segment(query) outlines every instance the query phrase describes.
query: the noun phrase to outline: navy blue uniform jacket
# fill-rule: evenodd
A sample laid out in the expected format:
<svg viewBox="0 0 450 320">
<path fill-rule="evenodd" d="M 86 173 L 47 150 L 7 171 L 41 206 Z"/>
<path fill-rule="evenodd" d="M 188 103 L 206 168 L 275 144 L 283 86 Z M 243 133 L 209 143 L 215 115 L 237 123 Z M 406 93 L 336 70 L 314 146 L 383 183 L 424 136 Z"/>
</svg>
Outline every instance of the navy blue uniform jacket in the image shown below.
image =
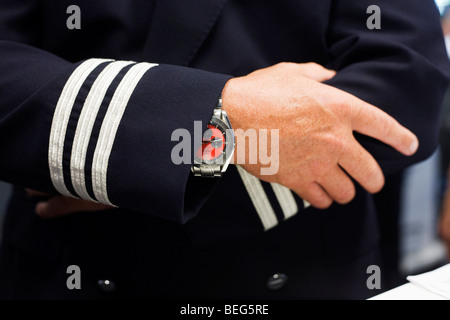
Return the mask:
<svg viewBox="0 0 450 320">
<path fill-rule="evenodd" d="M 277 196 L 272 185 L 261 183 L 272 208 L 272 224 L 259 215 L 236 168 L 232 165 L 221 180 L 192 178 L 189 164 L 175 165 L 171 160 L 171 150 L 178 142 L 171 141 L 172 132 L 180 127 L 194 132 L 194 121 L 208 122 L 226 81 L 230 78 L 281 62 L 316 62 L 337 71 L 337 76 L 327 82 L 385 110 L 418 136 L 422 147 L 414 157 L 406 158 L 382 143 L 360 136 L 359 140 L 375 157 L 387 176 L 431 155 L 436 147 L 441 101 L 447 85 L 448 64 L 440 29 L 438 12 L 432 0 L 324 0 L 310 1 L 288 0 L 198 0 L 184 1 L 94 0 L 0 0 L 0 178 L 16 186 L 5 223 L 0 266 L 0 296 L 8 298 L 99 298 L 108 297 L 313 299 L 318 298 L 365 298 L 378 292 L 366 289 L 367 269 L 370 265 L 383 265 L 378 245 L 380 236 L 373 197 L 359 188 L 355 200 L 347 206 L 334 205 L 328 210 L 303 209 L 303 202 L 289 192 Z M 25 195 L 23 187 L 100 201 L 121 208 L 92 213 L 78 213 L 54 220 L 43 220 L 34 215 L 34 202 Z M 368 7 L 374 3 L 381 8 L 381 30 L 369 30 L 366 24 Z M 68 290 L 66 268 L 75 264 L 81 268 L 81 290 Z M 66 25 L 69 5 L 77 5 L 81 10 L 81 29 L 70 30 Z M 276 273 L 286 275 L 287 280 L 280 287 L 266 282 Z M 115 290 L 102 290 L 99 280 L 110 280 Z"/>
</svg>

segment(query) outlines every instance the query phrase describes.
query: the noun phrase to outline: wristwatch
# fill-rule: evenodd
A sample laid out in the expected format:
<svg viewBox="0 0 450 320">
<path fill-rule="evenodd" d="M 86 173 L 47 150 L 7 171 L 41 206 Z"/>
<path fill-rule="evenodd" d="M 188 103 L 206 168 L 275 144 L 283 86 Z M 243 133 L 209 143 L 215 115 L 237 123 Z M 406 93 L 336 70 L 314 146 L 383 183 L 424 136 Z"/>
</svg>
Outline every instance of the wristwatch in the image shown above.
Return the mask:
<svg viewBox="0 0 450 320">
<path fill-rule="evenodd" d="M 212 178 L 217 177 L 221 177 L 223 173 L 227 170 L 233 155 L 235 147 L 235 136 L 226 112 L 222 108 L 222 99 L 219 99 L 211 120 L 208 125 L 206 130 L 203 135 L 202 144 L 198 149 L 194 158 L 194 163 L 191 169 L 195 176 L 200 177 L 208 177 Z"/>
</svg>

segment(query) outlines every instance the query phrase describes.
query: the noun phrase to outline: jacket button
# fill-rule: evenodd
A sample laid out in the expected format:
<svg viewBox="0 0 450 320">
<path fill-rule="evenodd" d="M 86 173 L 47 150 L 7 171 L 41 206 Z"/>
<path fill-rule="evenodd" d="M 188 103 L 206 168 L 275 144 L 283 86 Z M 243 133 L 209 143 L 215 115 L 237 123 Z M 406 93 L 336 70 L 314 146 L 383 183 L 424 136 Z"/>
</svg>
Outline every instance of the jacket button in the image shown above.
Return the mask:
<svg viewBox="0 0 450 320">
<path fill-rule="evenodd" d="M 281 273 L 277 273 L 273 275 L 267 280 L 267 288 L 270 290 L 279 290 L 285 286 L 288 279 L 287 275 Z"/>
<path fill-rule="evenodd" d="M 115 290 L 115 283 L 109 280 L 99 280 L 97 283 L 100 288 L 103 292 L 111 292 Z"/>
</svg>

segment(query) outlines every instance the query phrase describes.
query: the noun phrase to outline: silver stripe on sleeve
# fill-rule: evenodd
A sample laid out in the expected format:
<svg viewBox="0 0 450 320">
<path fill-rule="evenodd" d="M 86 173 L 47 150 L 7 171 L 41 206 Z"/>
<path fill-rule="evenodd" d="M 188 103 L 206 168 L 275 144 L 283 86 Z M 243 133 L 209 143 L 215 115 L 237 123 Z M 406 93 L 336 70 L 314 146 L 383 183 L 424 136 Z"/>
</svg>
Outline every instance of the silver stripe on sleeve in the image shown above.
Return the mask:
<svg viewBox="0 0 450 320">
<path fill-rule="evenodd" d="M 80 90 L 87 78 L 96 67 L 105 62 L 112 60 L 98 59 L 88 59 L 75 69 L 75 70 L 69 78 L 65 85 L 55 108 L 50 132 L 48 158 L 50 174 L 51 180 L 56 190 L 60 193 L 67 196 L 73 196 L 68 190 L 64 182 L 63 165 L 64 142 L 70 117 L 75 101 Z"/>
<path fill-rule="evenodd" d="M 292 217 L 298 213 L 298 207 L 295 199 L 293 195 L 291 190 L 288 188 L 276 183 L 271 183 L 272 188 L 275 194 L 283 212 L 285 220 L 286 220 Z"/>
<path fill-rule="evenodd" d="M 107 189 L 107 174 L 109 161 L 113 146 L 119 126 L 128 103 L 133 93 L 139 82 L 148 70 L 158 65 L 155 64 L 145 63 L 140 63 L 135 65 L 129 70 L 120 83 L 113 96 L 102 124 L 94 155 L 92 167 L 92 181 L 94 193 L 97 200 L 102 203 L 114 206 L 109 199 Z"/>
<path fill-rule="evenodd" d="M 264 227 L 265 231 L 266 231 L 278 225 L 278 221 L 274 211 L 259 179 L 250 174 L 238 165 L 237 168 L 238 171 L 249 195 L 251 200 Z"/>
<path fill-rule="evenodd" d="M 87 191 L 85 177 L 85 167 L 88 148 L 92 132 L 96 119 L 97 115 L 109 88 L 116 77 L 125 67 L 133 63 L 132 61 L 116 61 L 108 65 L 100 74 L 92 86 L 85 102 L 79 118 L 75 134 L 71 155 L 71 178 L 74 190 L 80 197 L 87 200 L 94 201 Z"/>
<path fill-rule="evenodd" d="M 310 208 L 308 207 L 311 207 L 311 205 L 308 201 L 304 200 L 303 199 L 304 209 Z"/>
</svg>

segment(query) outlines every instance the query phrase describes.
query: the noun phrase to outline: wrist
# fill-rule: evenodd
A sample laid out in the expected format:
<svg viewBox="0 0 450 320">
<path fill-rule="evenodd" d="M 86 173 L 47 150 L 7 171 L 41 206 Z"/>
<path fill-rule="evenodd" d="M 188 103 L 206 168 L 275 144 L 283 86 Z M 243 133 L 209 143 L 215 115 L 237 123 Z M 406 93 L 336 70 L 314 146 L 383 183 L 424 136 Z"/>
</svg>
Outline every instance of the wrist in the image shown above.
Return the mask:
<svg viewBox="0 0 450 320">
<path fill-rule="evenodd" d="M 207 178 L 221 177 L 226 170 L 233 156 L 235 144 L 234 134 L 232 130 L 231 124 L 226 111 L 223 109 L 222 98 L 219 98 L 215 107 L 213 115 L 208 125 L 206 130 L 203 134 L 201 145 L 197 146 L 197 150 L 191 170 L 196 177 L 209 177 Z"/>
<path fill-rule="evenodd" d="M 236 88 L 236 83 L 238 78 L 232 78 L 227 81 L 222 91 L 221 97 L 222 101 L 222 108 L 227 114 L 231 122 L 232 128 L 236 129 L 237 127 L 233 124 L 238 121 L 237 116 L 239 105 L 235 102 L 238 94 L 238 90 Z"/>
<path fill-rule="evenodd" d="M 244 78 L 232 78 L 226 83 L 222 92 L 222 108 L 227 114 L 234 134 L 235 142 L 235 151 L 231 163 L 236 165 L 238 164 L 246 169 L 247 169 L 246 161 L 250 156 L 250 149 L 257 147 L 254 141 L 246 141 L 248 130 L 254 128 L 254 116 L 252 110 L 253 103 L 245 94 L 245 82 L 240 80 Z"/>
<path fill-rule="evenodd" d="M 227 114 L 229 113 L 230 103 L 230 99 L 229 92 L 228 88 L 233 79 L 233 78 L 229 80 L 228 80 L 225 85 L 222 91 L 221 95 L 222 105 L 222 109 L 227 112 Z"/>
<path fill-rule="evenodd" d="M 222 101 L 222 110 L 226 112 L 230 122 L 232 130 L 236 133 L 237 125 L 237 120 L 235 116 L 237 111 L 236 110 L 237 106 L 234 102 L 235 93 L 234 91 L 235 86 L 236 78 L 232 78 L 227 81 L 222 91 L 221 97 Z M 231 163 L 236 164 L 237 157 L 237 153 L 234 151 Z M 235 148 L 238 146 L 236 144 Z M 237 143 L 236 136 L 235 137 Z"/>
</svg>

